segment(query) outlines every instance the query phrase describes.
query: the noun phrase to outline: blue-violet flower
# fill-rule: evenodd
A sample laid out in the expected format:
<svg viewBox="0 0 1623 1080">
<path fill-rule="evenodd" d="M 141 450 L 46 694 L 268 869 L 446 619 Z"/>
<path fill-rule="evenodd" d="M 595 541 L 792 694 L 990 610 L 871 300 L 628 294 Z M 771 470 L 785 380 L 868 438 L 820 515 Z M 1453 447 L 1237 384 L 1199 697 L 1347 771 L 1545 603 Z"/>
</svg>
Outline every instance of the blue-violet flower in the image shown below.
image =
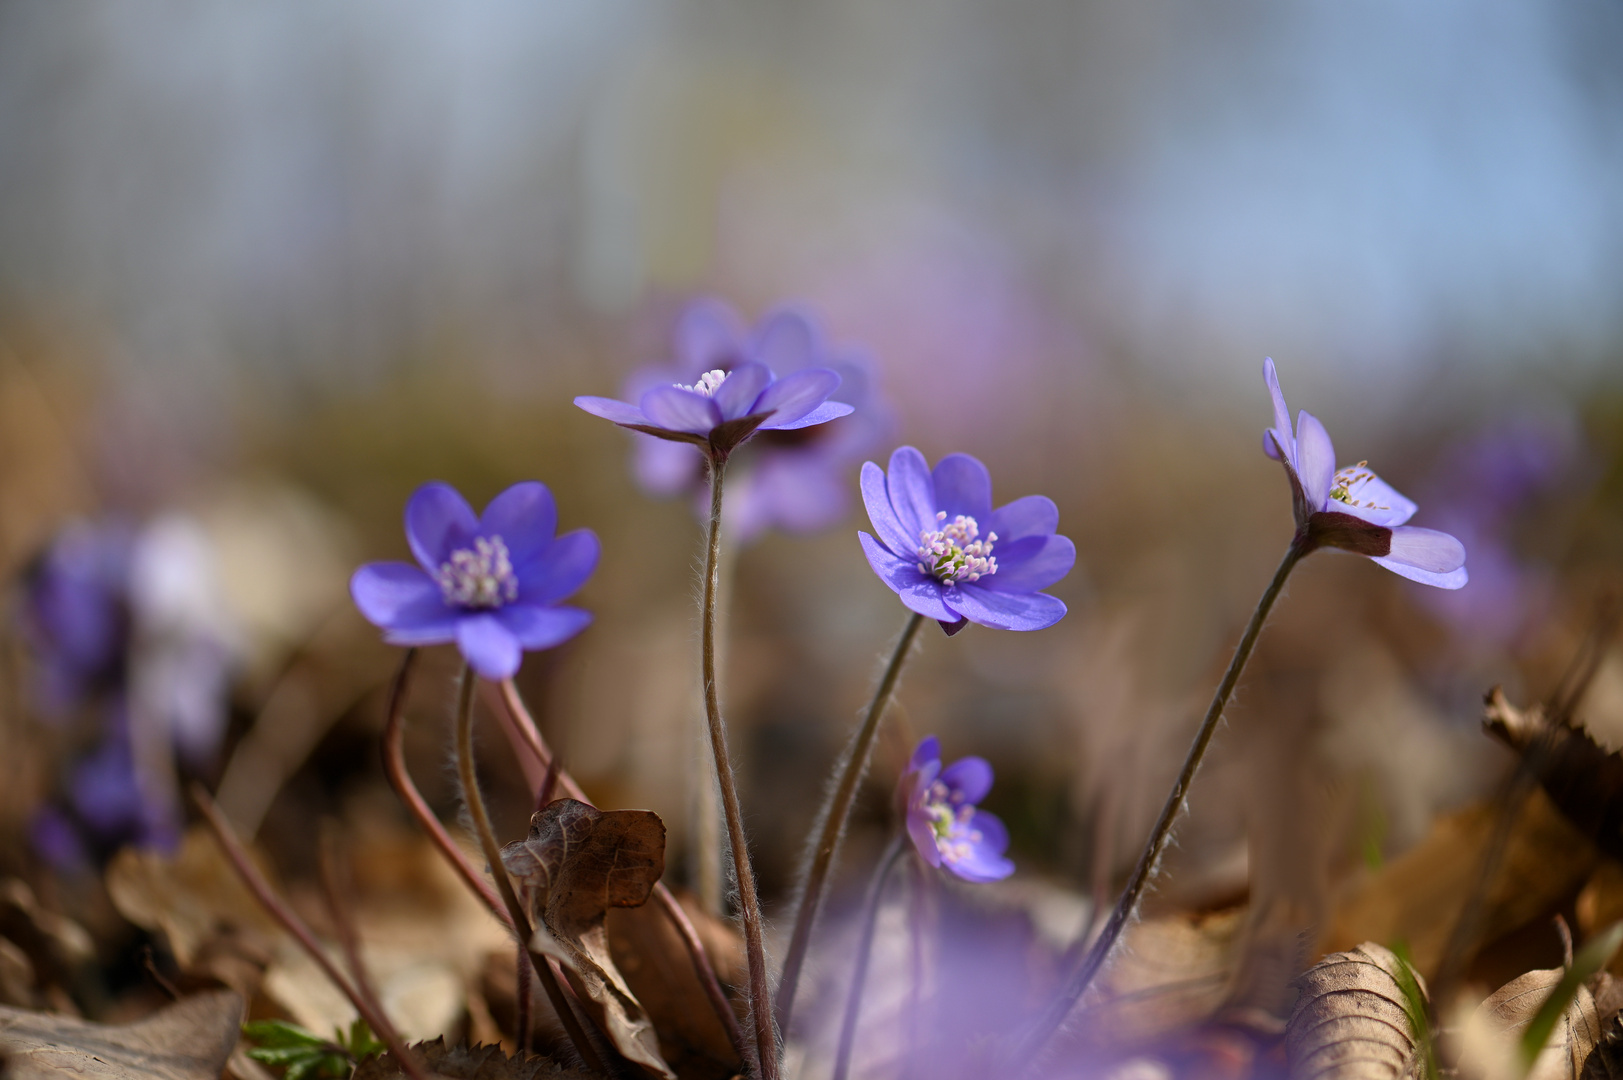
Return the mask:
<svg viewBox="0 0 1623 1080">
<path fill-rule="evenodd" d="M 919 450 L 905 445 L 891 455 L 888 472 L 867 461 L 861 471 L 861 492 L 877 537 L 859 531 L 859 538 L 874 571 L 914 613 L 938 620 L 950 634 L 961 628 L 965 620 L 997 629 L 1036 630 L 1053 625 L 1067 613 L 1065 603 L 1041 591 L 1063 578 L 1075 564 L 1075 545 L 1057 532 L 1059 510 L 1045 496 L 1027 496 L 992 510 L 990 473 L 978 459 L 965 454 L 949 454 L 931 471 Z"/>
<path fill-rule="evenodd" d="M 975 805 L 990 792 L 994 774 L 990 764 L 978 756 L 964 757 L 943 768 L 939 741 L 933 734 L 921 741 L 904 772 L 898 792 L 904 804 L 906 829 L 921 857 L 934 868 L 943 866 L 962 879 L 977 882 L 1000 880 L 1012 874 L 1015 865 L 1004 855 L 1010 839 L 1001 819 Z"/>
<path fill-rule="evenodd" d="M 1272 398 L 1275 424 L 1264 432 L 1263 447 L 1266 455 L 1282 462 L 1291 485 L 1297 534 L 1309 548 L 1336 547 L 1364 555 L 1391 571 L 1411 580 L 1446 589 L 1457 589 L 1468 583 L 1464 547 L 1456 537 L 1439 531 L 1405 525 L 1418 506 L 1376 476 L 1364 462 L 1337 470 L 1332 442 L 1321 422 L 1305 410 L 1299 414 L 1294 436 L 1272 359 L 1264 360 L 1265 381 Z"/>
<path fill-rule="evenodd" d="M 758 430 L 797 430 L 828 422 L 853 412 L 852 405 L 827 400 L 840 384 L 840 375 L 824 367 L 803 368 L 778 379 L 769 366 L 753 356 L 731 353 L 721 322 L 699 319 L 684 328 L 691 338 L 680 346 L 685 355 L 712 358 L 715 366 L 700 372 L 692 383 L 670 382 L 646 388 L 635 405 L 606 397 L 582 396 L 573 399 L 579 408 L 620 425 L 662 439 L 695 444 L 721 460 Z"/>
<path fill-rule="evenodd" d="M 592 621 L 590 612 L 558 603 L 578 590 L 595 569 L 600 552 L 597 536 L 586 528 L 555 537 L 558 511 L 547 486 L 533 481 L 516 484 L 495 497 L 478 518 L 458 492 L 442 482 L 425 483 L 410 497 L 404 514 L 408 543 L 420 566 L 399 562 L 377 562 L 360 567 L 351 580 L 351 594 L 365 618 L 385 630 L 385 639 L 393 644 L 415 646 L 455 642 L 471 666 L 483 677 L 495 680 L 509 678 L 518 670 L 523 650 L 549 649 L 576 635 Z"/>
<path fill-rule="evenodd" d="M 692 301 L 682 313 L 674 337 L 674 362 L 640 369 L 627 382 L 627 399 L 635 400 L 654 387 L 695 382 L 707 371 L 727 370 L 753 360 L 786 375 L 813 368 L 832 369 L 841 379 L 828 401 L 851 406 L 856 411 L 840 423 L 793 430 L 763 432 L 752 438 L 749 467 L 728 479 L 729 525 L 733 539 L 746 543 L 772 528 L 802 534 L 830 527 L 845 517 L 851 506 L 848 470 L 890 440 L 895 424 L 893 412 L 878 390 L 874 360 L 861 347 L 835 346 L 811 312 L 791 304 L 774 308 L 750 329 L 727 304 L 709 298 Z M 661 496 L 691 495 L 701 516 L 708 512 L 703 460 L 691 447 L 659 438 L 636 436 L 634 456 L 635 475 L 646 492 Z"/>
</svg>

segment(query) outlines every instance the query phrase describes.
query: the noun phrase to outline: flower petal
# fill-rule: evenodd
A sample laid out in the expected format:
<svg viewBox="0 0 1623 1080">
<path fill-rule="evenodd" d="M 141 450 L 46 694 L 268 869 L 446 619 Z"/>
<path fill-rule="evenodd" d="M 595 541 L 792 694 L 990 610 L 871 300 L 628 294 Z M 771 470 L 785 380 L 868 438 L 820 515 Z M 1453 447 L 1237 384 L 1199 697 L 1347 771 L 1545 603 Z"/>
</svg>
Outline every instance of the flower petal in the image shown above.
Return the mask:
<svg viewBox="0 0 1623 1080">
<path fill-rule="evenodd" d="M 921 740 L 910 759 L 909 766 L 909 771 L 922 770 L 931 762 L 939 762 L 941 755 L 940 745 L 938 737 L 931 735 Z"/>
<path fill-rule="evenodd" d="M 736 313 L 726 304 L 710 297 L 688 304 L 681 317 L 675 335 L 678 358 L 684 375 L 692 378 L 711 370 L 726 369 L 737 362 L 742 353 L 744 328 Z"/>
<path fill-rule="evenodd" d="M 994 775 L 992 767 L 985 759 L 978 756 L 968 756 L 954 762 L 943 769 L 939 778 L 949 789 L 957 793 L 963 801 L 972 804 L 977 803 L 989 793 L 993 784 Z"/>
<path fill-rule="evenodd" d="M 929 618 L 951 622 L 957 621 L 959 615 L 947 608 L 942 601 L 940 584 L 934 579 L 921 574 L 914 563 L 904 561 L 887 550 L 866 532 L 859 532 L 859 538 L 872 568 L 882 581 L 894 591 L 909 610 Z"/>
<path fill-rule="evenodd" d="M 1433 573 L 1446 574 L 1463 566 L 1467 557 L 1463 544 L 1452 535 L 1435 530 L 1409 526 L 1392 529 L 1390 549 L 1384 558 Z"/>
<path fill-rule="evenodd" d="M 530 604 L 543 604 L 555 602 L 572 594 L 581 587 L 594 571 L 600 556 L 600 541 L 591 529 L 578 529 L 565 534 L 525 564 L 514 566 L 519 583 L 519 601 Z"/>
<path fill-rule="evenodd" d="M 439 585 L 419 567 L 403 562 L 378 562 L 363 565 L 352 576 L 350 588 L 352 597 L 364 618 L 383 629 L 391 629 L 398 625 L 414 625 L 441 609 L 446 610 Z"/>
<path fill-rule="evenodd" d="M 921 858 L 932 867 L 940 867 L 942 859 L 937 845 L 934 831 L 928 818 L 920 809 L 910 808 L 906 817 L 907 830 L 911 839 Z"/>
<path fill-rule="evenodd" d="M 849 513 L 851 499 L 843 467 L 837 467 L 835 462 L 814 455 L 785 453 L 761 456 L 754 470 L 735 491 L 730 480 L 728 495 L 738 542 L 748 542 L 770 526 L 792 533 L 814 532 L 836 524 Z"/>
<path fill-rule="evenodd" d="M 552 648 L 577 635 L 592 622 L 593 614 L 580 608 L 543 606 L 519 602 L 502 607 L 494 612 L 495 616 L 514 637 L 522 648 L 528 650 L 539 650 Z"/>
<path fill-rule="evenodd" d="M 634 470 L 639 485 L 649 494 L 666 497 L 682 494 L 702 481 L 702 458 L 691 444 L 679 443 L 639 435 L 635 437 Z"/>
<path fill-rule="evenodd" d="M 1044 629 L 1058 622 L 1068 612 L 1065 603 L 1044 593 L 1014 593 L 994 592 L 978 584 L 959 585 L 942 596 L 948 607 L 973 622 L 990 628 L 1023 631 Z"/>
<path fill-rule="evenodd" d="M 763 364 L 752 362 L 745 362 L 734 367 L 713 394 L 712 400 L 720 412 L 723 420 L 733 420 L 756 412 L 753 406 L 762 392 L 772 381 L 772 372 Z"/>
<path fill-rule="evenodd" d="M 773 414 L 764 426 L 781 429 L 804 417 L 826 401 L 828 397 L 839 385 L 838 373 L 822 368 L 811 368 L 794 372 L 772 383 L 758 398 L 751 411 L 756 413 L 767 412 Z"/>
<path fill-rule="evenodd" d="M 865 506 L 880 542 L 894 554 L 900 557 L 910 557 L 919 545 L 920 538 L 917 530 L 910 531 L 898 516 L 887 488 L 885 472 L 872 462 L 865 462 L 860 472 L 860 487 Z"/>
<path fill-rule="evenodd" d="M 1014 873 L 1014 864 L 1004 856 L 1009 840 L 1006 828 L 998 817 L 988 812 L 977 810 L 966 827 L 980 834 L 979 841 L 971 841 L 968 856 L 948 865 L 948 869 L 961 878 L 973 882 L 986 882 L 1000 880 Z"/>
<path fill-rule="evenodd" d="M 516 566 L 550 546 L 557 528 L 557 512 L 555 500 L 545 484 L 535 481 L 528 481 L 513 485 L 496 496 L 487 506 L 480 519 L 480 531 L 487 536 L 500 536 L 508 550 L 511 562 Z"/>
<path fill-rule="evenodd" d="M 1023 537 L 1054 534 L 1058 529 L 1059 514 L 1056 504 L 1046 496 L 1034 495 L 1014 500 L 993 512 L 987 526 L 989 530 L 997 533 L 1000 542 L 1017 540 Z"/>
<path fill-rule="evenodd" d="M 1311 414 L 1304 410 L 1299 414 L 1296 445 L 1296 474 L 1303 488 L 1309 512 L 1325 510 L 1335 470 L 1335 461 L 1333 444 L 1321 422 Z"/>
<path fill-rule="evenodd" d="M 992 552 L 998 560 L 998 571 L 991 576 L 981 578 L 977 584 L 992 591 L 1004 593 L 1037 592 L 1054 584 L 1067 575 L 1074 566 L 1076 559 L 1075 544 L 1067 537 L 1060 535 L 1032 536 L 1006 544 L 999 532 L 999 539 Z"/>
<path fill-rule="evenodd" d="M 1326 506 L 1375 524 L 1391 528 L 1406 523 L 1417 511 L 1417 505 L 1378 477 L 1371 474 L 1369 479 L 1352 487 L 1349 492 L 1350 502 L 1335 500 Z"/>
<path fill-rule="evenodd" d="M 497 681 L 509 678 L 517 672 L 522 658 L 522 650 L 515 635 L 491 612 L 461 617 L 457 625 L 456 640 L 462 655 L 479 675 Z"/>
<path fill-rule="evenodd" d="M 923 531 L 936 529 L 936 496 L 933 479 L 923 454 L 911 446 L 903 446 L 892 452 L 887 473 L 887 485 L 892 505 L 904 530 L 915 538 Z M 917 545 L 915 541 L 907 550 Z"/>
<path fill-rule="evenodd" d="M 1417 582 L 1448 590 L 1457 590 L 1469 582 L 1468 570 L 1463 566 L 1447 573 L 1440 573 L 1423 570 L 1389 557 L 1373 557 L 1372 561 L 1401 576 Z"/>
<path fill-rule="evenodd" d="M 573 398 L 576 406 L 589 413 L 617 424 L 627 425 L 634 424 L 650 424 L 649 420 L 642 410 L 626 402 L 604 397 L 586 395 Z"/>
<path fill-rule="evenodd" d="M 815 323 L 804 310 L 790 305 L 773 310 L 764 317 L 754 333 L 749 355 L 775 371 L 787 374 L 806 367 L 817 360 L 821 335 Z"/>
<path fill-rule="evenodd" d="M 722 421 L 720 411 L 712 399 L 701 394 L 674 386 L 654 388 L 642 396 L 640 403 L 642 411 L 653 425 L 675 431 L 705 436 Z"/>
<path fill-rule="evenodd" d="M 990 475 L 984 464 L 969 454 L 955 453 L 943 457 L 932 472 L 937 510 L 946 512 L 949 521 L 960 514 L 976 518 L 984 537 L 992 515 Z"/>
<path fill-rule="evenodd" d="M 851 414 L 855 409 L 851 405 L 834 401 L 826 401 L 810 411 L 792 420 L 783 420 L 776 417 L 759 425 L 763 430 L 797 430 L 825 423 Z"/>
<path fill-rule="evenodd" d="M 1270 430 L 1274 433 L 1275 441 L 1271 443 L 1266 431 L 1264 437 L 1264 450 L 1266 455 L 1279 461 L 1283 455 L 1284 460 L 1294 461 L 1296 454 L 1295 440 L 1292 436 L 1289 413 L 1279 384 L 1274 362 L 1269 358 L 1265 358 L 1264 367 L 1265 383 L 1270 393 L 1274 414 L 1274 426 Z"/>
<path fill-rule="evenodd" d="M 453 549 L 470 545 L 478 527 L 478 521 L 465 499 L 453 488 L 443 482 L 428 482 L 419 487 L 409 499 L 405 511 L 405 529 L 412 552 L 424 568 L 433 573 L 446 560 Z"/>
</svg>

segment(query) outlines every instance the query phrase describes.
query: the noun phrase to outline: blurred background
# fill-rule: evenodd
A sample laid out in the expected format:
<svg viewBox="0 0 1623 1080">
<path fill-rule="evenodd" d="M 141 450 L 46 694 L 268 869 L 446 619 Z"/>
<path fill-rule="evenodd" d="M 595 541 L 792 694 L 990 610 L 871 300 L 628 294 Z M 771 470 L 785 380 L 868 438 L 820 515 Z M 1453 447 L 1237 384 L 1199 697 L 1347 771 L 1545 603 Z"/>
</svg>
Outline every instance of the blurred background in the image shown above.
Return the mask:
<svg viewBox="0 0 1623 1080">
<path fill-rule="evenodd" d="M 1473 583 L 1445 596 L 1343 555 L 1318 555 L 1297 573 L 1200 784 L 1158 902 L 1200 907 L 1266 891 L 1315 926 L 1347 879 L 1419 840 L 1436 814 L 1488 792 L 1511 759 L 1477 731 L 1481 694 L 1496 682 L 1524 701 L 1550 690 L 1623 564 L 1623 8 L 1604 0 L 1410 4 L 990 3 L 376 3 L 67 5 L 23 0 L 0 5 L 0 563 L 6 608 L 0 859 L 44 893 L 97 869 L 123 844 L 173 846 L 186 818 L 178 781 L 201 777 L 291 873 L 311 865 L 310 825 L 324 815 L 393 817 L 374 750 L 386 684 L 398 660 L 347 602 L 347 575 L 363 560 L 406 557 L 399 514 L 419 482 L 450 480 L 477 506 L 520 478 L 551 484 L 566 528 L 595 528 L 605 556 L 582 600 L 598 621 L 565 649 L 529 656 L 520 681 L 565 762 L 602 805 L 653 807 L 670 826 L 672 879 L 688 874 L 704 759 L 696 739 L 696 519 L 687 497 L 653 497 L 632 436 L 571 407 L 574 394 L 616 395 L 639 368 L 669 362 L 683 305 L 716 295 L 753 322 L 779 302 L 800 302 L 862 371 L 875 426 L 841 463 L 849 512 L 826 529 L 762 526 L 735 546 L 726 691 L 767 903 L 778 914 L 829 763 L 852 726 L 903 612 L 857 548 L 856 466 L 902 442 L 986 460 L 1000 501 L 1048 493 L 1079 550 L 1064 623 L 1040 634 L 929 634 L 904 683 L 898 728 L 992 760 L 1023 875 L 1083 904 L 1129 868 L 1240 626 L 1290 537 L 1289 492 L 1258 442 L 1270 415 L 1261 358 L 1275 357 L 1289 403 L 1323 418 L 1346 464 L 1362 459 L 1422 505 L 1417 522 L 1462 536 Z M 437 807 L 456 812 L 443 756 L 455 658 L 439 649 L 412 711 L 414 769 Z M 899 736 L 882 749 L 845 863 L 858 881 L 882 837 L 888 791 L 906 750 Z M 517 768 L 495 753 L 487 763 L 506 838 L 529 813 Z M 1623 736 L 1623 653 L 1611 652 L 1589 702 Z M 67 891 L 82 920 L 110 926 L 104 902 Z"/>
</svg>

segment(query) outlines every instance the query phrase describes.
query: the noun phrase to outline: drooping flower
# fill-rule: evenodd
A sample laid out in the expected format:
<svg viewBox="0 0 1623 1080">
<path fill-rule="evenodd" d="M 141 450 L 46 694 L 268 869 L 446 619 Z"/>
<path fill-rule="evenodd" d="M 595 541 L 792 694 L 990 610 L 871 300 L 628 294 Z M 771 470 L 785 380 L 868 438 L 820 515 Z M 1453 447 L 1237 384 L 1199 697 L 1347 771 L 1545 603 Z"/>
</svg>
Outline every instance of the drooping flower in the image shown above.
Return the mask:
<svg viewBox="0 0 1623 1080">
<path fill-rule="evenodd" d="M 1075 545 L 1057 532 L 1059 510 L 1045 496 L 1027 496 L 992 510 L 990 473 L 978 459 L 965 454 L 949 454 L 931 471 L 919 450 L 906 445 L 892 452 L 888 472 L 867 461 L 861 471 L 861 492 L 877 537 L 861 531 L 858 536 L 873 569 L 911 611 L 939 621 L 950 634 L 961 628 L 965 620 L 998 629 L 1035 630 L 1051 626 L 1067 613 L 1065 603 L 1041 591 L 1062 579 L 1075 563 Z"/>
<path fill-rule="evenodd" d="M 558 511 L 547 486 L 533 481 L 516 484 L 495 497 L 478 518 L 461 495 L 445 483 L 431 482 L 416 489 L 404 511 L 407 540 L 420 566 L 402 562 L 377 562 L 360 567 L 351 579 L 351 594 L 365 618 L 385 630 L 385 639 L 393 644 L 415 646 L 455 642 L 473 669 L 493 681 L 511 677 L 519 668 L 523 651 L 553 648 L 583 630 L 592 621 L 590 612 L 558 603 L 578 590 L 595 569 L 600 550 L 596 534 L 585 528 L 555 537 Z"/>
<path fill-rule="evenodd" d="M 769 365 L 779 345 L 790 345 L 786 337 L 760 335 L 744 353 L 737 350 L 740 335 L 712 310 L 684 322 L 678 348 L 684 360 L 697 359 L 711 366 L 681 374 L 674 380 L 640 385 L 637 404 L 596 396 L 580 396 L 573 400 L 583 410 L 627 428 L 667 440 L 696 445 L 721 459 L 758 431 L 795 431 L 832 421 L 854 411 L 851 405 L 827 399 L 841 384 L 840 374 L 826 367 L 804 367 L 778 379 Z M 692 376 L 692 383 L 679 380 Z"/>
<path fill-rule="evenodd" d="M 1010 840 L 1001 819 L 975 805 L 989 793 L 994 779 L 991 764 L 977 756 L 966 757 L 942 767 L 939 740 L 931 735 L 920 742 L 904 772 L 898 792 L 904 804 L 906 831 L 922 858 L 933 867 L 944 867 L 962 879 L 979 882 L 1000 880 L 1012 874 L 1015 865 L 1004 855 Z"/>
<path fill-rule="evenodd" d="M 1458 589 L 1468 582 L 1464 547 L 1456 537 L 1439 531 L 1405 525 L 1418 506 L 1375 475 L 1364 462 L 1337 470 L 1332 442 L 1321 422 L 1304 409 L 1299 415 L 1294 436 L 1272 359 L 1264 360 L 1265 381 L 1271 395 L 1275 422 L 1264 434 L 1263 447 L 1267 456 L 1282 461 L 1290 483 L 1298 538 L 1309 548 L 1336 547 L 1366 556 L 1394 573 L 1418 582 L 1446 589 Z"/>
<path fill-rule="evenodd" d="M 878 390 L 874 363 L 864 349 L 834 346 L 814 317 L 802 308 L 784 305 L 767 313 L 754 328 L 747 328 L 730 307 L 711 298 L 692 302 L 681 315 L 675 336 L 675 362 L 640 370 L 628 382 L 628 397 L 633 400 L 659 386 L 692 382 L 708 371 L 730 369 L 750 359 L 786 375 L 817 368 L 833 370 L 841 379 L 829 402 L 853 407 L 854 413 L 840 423 L 785 430 L 761 430 L 751 441 L 748 468 L 728 476 L 729 526 L 735 539 L 745 543 L 772 528 L 795 533 L 813 532 L 832 526 L 847 515 L 851 502 L 847 470 L 887 441 L 895 425 L 892 411 Z M 636 437 L 634 467 L 639 484 L 652 495 L 692 497 L 701 516 L 707 511 L 703 458 L 687 446 L 654 437 Z"/>
</svg>

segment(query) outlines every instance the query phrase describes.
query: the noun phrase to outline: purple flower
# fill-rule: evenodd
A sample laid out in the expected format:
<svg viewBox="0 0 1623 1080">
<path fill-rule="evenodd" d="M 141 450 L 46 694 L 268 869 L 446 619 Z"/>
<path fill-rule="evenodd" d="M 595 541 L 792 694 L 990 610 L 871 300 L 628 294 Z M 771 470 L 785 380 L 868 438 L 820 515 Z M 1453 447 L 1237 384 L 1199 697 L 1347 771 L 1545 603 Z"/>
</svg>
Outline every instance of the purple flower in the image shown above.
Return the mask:
<svg viewBox="0 0 1623 1080">
<path fill-rule="evenodd" d="M 869 461 L 861 469 L 861 492 L 877 537 L 859 531 L 860 540 L 874 571 L 913 612 L 937 620 L 952 634 L 967 620 L 997 629 L 1034 630 L 1050 627 L 1067 613 L 1063 602 L 1040 591 L 1063 578 L 1075 564 L 1075 545 L 1057 532 L 1058 512 L 1053 501 L 1043 496 L 1028 496 L 992 510 L 990 473 L 978 459 L 964 454 L 949 454 L 931 471 L 919 450 L 905 445 L 891 455 L 888 473 Z"/>
<path fill-rule="evenodd" d="M 1464 546 L 1454 536 L 1434 530 L 1403 525 L 1416 511 L 1417 505 L 1380 479 L 1362 463 L 1336 470 L 1333 445 L 1323 425 L 1307 411 L 1300 412 L 1294 437 L 1273 361 L 1265 358 L 1264 377 L 1273 401 L 1275 424 L 1264 433 L 1263 448 L 1269 457 L 1282 461 L 1291 485 L 1297 533 L 1309 548 L 1336 547 L 1364 555 L 1402 577 L 1441 588 L 1458 589 L 1467 583 Z"/>
<path fill-rule="evenodd" d="M 56 537 L 39 561 L 26 589 L 25 627 L 39 665 L 40 695 L 45 711 L 59 715 L 122 679 L 131 623 L 127 600 L 127 583 L 132 539 L 129 530 L 115 524 L 72 524 Z"/>
<path fill-rule="evenodd" d="M 964 757 L 942 768 L 938 738 L 929 735 L 918 745 L 902 778 L 899 793 L 904 802 L 906 829 L 921 857 L 932 867 L 944 866 L 958 877 L 975 882 L 998 881 L 1012 874 L 1015 865 L 1004 855 L 1010 839 L 999 818 L 974 806 L 989 793 L 993 782 L 993 768 L 982 757 Z"/>
<path fill-rule="evenodd" d="M 580 396 L 574 403 L 585 411 L 631 429 L 666 440 L 691 443 L 722 459 L 757 431 L 794 431 L 818 425 L 851 413 L 852 405 L 827 400 L 840 384 L 840 374 L 826 367 L 805 367 L 777 379 L 768 361 L 795 359 L 804 346 L 791 340 L 796 328 L 769 318 L 747 344 L 728 310 L 716 305 L 693 309 L 681 327 L 678 346 L 685 368 L 693 360 L 693 382 L 665 381 L 642 387 L 636 405 L 604 397 Z"/>
<path fill-rule="evenodd" d="M 772 310 L 752 329 L 746 327 L 731 307 L 709 298 L 688 305 L 675 334 L 676 363 L 641 370 L 629 381 L 628 396 L 634 400 L 651 388 L 695 381 L 708 371 L 729 369 L 749 359 L 786 374 L 824 367 L 841 378 L 829 401 L 851 406 L 856 412 L 843 422 L 793 430 L 760 432 L 752 439 L 749 469 L 728 476 L 729 525 L 735 538 L 746 543 L 772 527 L 794 533 L 814 532 L 832 526 L 848 514 L 851 501 L 847 470 L 889 439 L 895 423 L 892 411 L 877 390 L 872 359 L 862 349 L 833 346 L 812 314 L 791 305 Z M 639 484 L 653 495 L 691 495 L 701 516 L 706 512 L 703 458 L 687 446 L 651 437 L 636 438 L 634 465 Z"/>
<path fill-rule="evenodd" d="M 385 639 L 393 644 L 415 646 L 456 642 L 467 661 L 481 675 L 495 681 L 513 676 L 520 664 L 522 651 L 551 648 L 576 635 L 591 622 L 590 612 L 557 604 L 582 587 L 599 559 L 599 543 L 593 532 L 583 528 L 555 538 L 557 511 L 548 487 L 534 481 L 517 484 L 498 495 L 478 518 L 456 490 L 439 481 L 422 485 L 409 499 L 405 513 L 406 538 L 420 566 L 399 562 L 371 563 L 360 568 L 351 579 L 351 594 L 365 618 L 386 631 Z"/>
</svg>

